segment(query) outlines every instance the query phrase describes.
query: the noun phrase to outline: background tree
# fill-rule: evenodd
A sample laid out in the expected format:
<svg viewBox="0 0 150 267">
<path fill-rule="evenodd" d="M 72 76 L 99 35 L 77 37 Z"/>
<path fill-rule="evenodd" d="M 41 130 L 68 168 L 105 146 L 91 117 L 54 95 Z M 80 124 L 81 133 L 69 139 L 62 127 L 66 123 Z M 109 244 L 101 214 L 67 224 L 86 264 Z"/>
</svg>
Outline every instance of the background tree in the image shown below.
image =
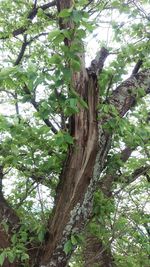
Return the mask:
<svg viewBox="0 0 150 267">
<path fill-rule="evenodd" d="M 5 1 L 0 2 L 0 39 L 1 57 L 0 86 L 1 102 L 0 187 L 0 264 L 5 267 L 30 266 L 34 267 L 67 266 L 120 266 L 149 266 L 148 249 L 150 234 L 148 226 L 148 187 L 150 170 L 149 157 L 149 105 L 150 79 L 149 56 L 149 15 L 150 7 L 147 1 L 116 1 L 58 0 L 49 2 L 41 1 Z M 89 67 L 84 63 L 87 59 L 87 49 L 90 38 L 95 38 L 95 45 L 99 48 L 93 59 Z M 103 33 L 104 29 L 108 30 L 106 40 Z"/>
</svg>

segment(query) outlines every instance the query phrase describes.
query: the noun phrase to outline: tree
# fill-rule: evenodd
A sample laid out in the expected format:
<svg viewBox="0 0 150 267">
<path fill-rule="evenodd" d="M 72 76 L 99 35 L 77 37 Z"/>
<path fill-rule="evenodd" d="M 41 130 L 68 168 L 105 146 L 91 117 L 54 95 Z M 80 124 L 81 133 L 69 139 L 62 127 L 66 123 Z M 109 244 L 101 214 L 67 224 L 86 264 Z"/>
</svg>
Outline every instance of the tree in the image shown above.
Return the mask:
<svg viewBox="0 0 150 267">
<path fill-rule="evenodd" d="M 1 50 L 0 92 L 3 111 L 0 117 L 1 123 L 0 204 L 0 264 L 5 267 L 30 266 L 35 267 L 62 266 L 149 266 L 148 247 L 150 232 L 148 226 L 147 193 L 147 186 L 149 182 L 149 107 L 150 79 L 149 56 L 149 24 L 148 1 L 120 1 L 58 0 L 49 2 L 41 1 L 5 1 L 0 2 L 1 10 L 1 30 L 0 34 Z M 105 42 L 99 41 L 99 50 L 89 67 L 85 67 L 86 37 L 94 33 L 97 29 L 101 29 L 102 25 L 107 25 L 108 31 L 113 37 Z M 6 187 L 11 181 L 11 187 Z"/>
</svg>

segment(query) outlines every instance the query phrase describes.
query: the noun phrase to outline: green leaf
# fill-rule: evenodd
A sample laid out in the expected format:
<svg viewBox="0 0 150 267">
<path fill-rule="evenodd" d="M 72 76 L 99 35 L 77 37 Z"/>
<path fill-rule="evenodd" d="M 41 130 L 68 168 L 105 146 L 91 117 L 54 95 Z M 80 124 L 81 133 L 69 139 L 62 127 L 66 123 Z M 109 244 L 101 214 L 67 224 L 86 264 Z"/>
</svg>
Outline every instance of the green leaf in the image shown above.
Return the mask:
<svg viewBox="0 0 150 267">
<path fill-rule="evenodd" d="M 71 144 L 73 144 L 73 140 L 72 136 L 68 133 L 65 133 L 64 135 L 64 139 L 66 143 Z"/>
<path fill-rule="evenodd" d="M 94 29 L 94 25 L 92 23 L 84 21 L 82 21 L 82 24 L 86 29 L 87 30 L 90 32 L 92 32 Z"/>
<path fill-rule="evenodd" d="M 12 243 L 15 244 L 17 241 L 17 236 L 18 235 L 14 234 L 13 235 L 11 238 Z"/>
<path fill-rule="evenodd" d="M 43 242 L 45 235 L 46 230 L 44 226 L 45 225 L 41 225 L 41 226 L 38 230 L 38 240 L 41 242 Z"/>
<path fill-rule="evenodd" d="M 71 240 L 69 240 L 65 243 L 64 247 L 64 251 L 66 255 L 70 253 L 72 249 L 72 244 Z"/>
<path fill-rule="evenodd" d="M 66 37 L 67 39 L 71 39 L 71 31 L 69 30 L 65 30 L 65 29 L 61 31 L 65 38 Z"/>
<path fill-rule="evenodd" d="M 85 108 L 88 109 L 88 105 L 87 104 L 78 94 L 72 87 L 70 90 L 72 94 L 76 97 L 80 105 Z"/>
<path fill-rule="evenodd" d="M 82 16 L 83 16 L 81 11 L 75 10 L 73 10 L 73 21 L 77 23 L 81 21 L 82 20 Z"/>
<path fill-rule="evenodd" d="M 48 35 L 48 40 L 51 41 L 55 38 L 60 34 L 60 30 L 59 29 L 51 31 Z"/>
<path fill-rule="evenodd" d="M 8 233 L 9 229 L 9 225 L 4 221 L 1 222 L 1 223 L 3 226 L 6 233 Z"/>
<path fill-rule="evenodd" d="M 29 259 L 29 255 L 27 253 L 23 253 L 21 256 L 21 261 L 25 261 Z"/>
<path fill-rule="evenodd" d="M 61 61 L 61 57 L 59 55 L 55 54 L 53 56 L 48 59 L 48 62 L 51 64 L 58 64 L 59 65 Z"/>
<path fill-rule="evenodd" d="M 10 67 L 4 68 L 4 69 L 0 71 L 0 80 L 2 80 L 6 78 L 11 74 L 13 74 L 17 72 L 18 68 L 18 66 L 14 66 L 16 67 Z"/>
<path fill-rule="evenodd" d="M 75 60 L 72 59 L 71 62 L 71 66 L 74 71 L 80 71 L 81 67 L 81 65 L 79 61 Z"/>
<path fill-rule="evenodd" d="M 74 246 L 75 245 L 79 242 L 78 241 L 74 235 L 71 235 L 71 242 Z"/>
<path fill-rule="evenodd" d="M 71 15 L 71 11 L 73 10 L 70 9 L 64 9 L 59 13 L 58 17 L 65 18 L 70 16 Z"/>
<path fill-rule="evenodd" d="M 0 255 L 0 264 L 2 267 L 6 256 L 6 255 L 5 251 L 3 251 Z"/>
<path fill-rule="evenodd" d="M 13 263 L 15 259 L 16 255 L 15 255 L 14 251 L 7 251 L 7 257 L 10 263 Z"/>
</svg>

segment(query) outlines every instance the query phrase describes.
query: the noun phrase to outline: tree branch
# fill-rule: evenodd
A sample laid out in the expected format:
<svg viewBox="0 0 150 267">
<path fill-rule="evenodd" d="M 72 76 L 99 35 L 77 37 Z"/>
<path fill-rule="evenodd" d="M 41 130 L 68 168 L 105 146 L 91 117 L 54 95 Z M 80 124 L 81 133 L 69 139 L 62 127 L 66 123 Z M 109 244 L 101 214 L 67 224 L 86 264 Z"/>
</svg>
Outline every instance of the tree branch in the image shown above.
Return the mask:
<svg viewBox="0 0 150 267">
<path fill-rule="evenodd" d="M 84 134 L 84 140 L 88 141 L 83 145 L 83 138 L 81 129 L 86 129 L 86 119 L 83 119 L 82 110 L 77 116 L 82 118 L 80 122 L 76 121 L 76 141 L 75 147 L 79 147 L 76 151 L 72 150 L 69 155 L 62 173 L 61 182 L 61 189 L 58 193 L 58 197 L 56 200 L 56 204 L 52 221 L 49 222 L 49 237 L 46 245 L 45 254 L 42 261 L 46 267 L 55 266 L 66 266 L 68 260 L 71 254 L 65 255 L 64 250 L 64 244 L 69 239 L 72 234 L 80 232 L 89 218 L 92 216 L 93 198 L 93 194 L 99 184 L 100 174 L 104 168 L 106 159 L 111 145 L 112 134 L 105 131 L 102 126 L 106 121 L 103 117 L 99 121 L 99 129 L 98 127 L 99 141 L 98 148 L 94 146 L 95 140 L 92 148 L 92 140 L 94 138 L 94 123 L 90 126 L 88 124 L 88 130 L 92 137 L 88 133 L 88 138 L 86 139 Z M 145 93 L 149 93 L 150 89 L 149 85 L 150 75 L 150 69 L 142 71 L 135 76 L 132 76 L 121 84 L 112 94 L 112 95 L 109 99 L 109 103 L 115 106 L 121 118 L 126 114 L 126 113 L 135 103 L 137 95 L 137 90 L 141 87 L 144 89 Z M 91 78 L 89 81 L 90 90 L 87 89 L 88 93 L 92 92 L 96 96 L 94 79 L 92 84 Z M 113 116 L 113 114 L 108 114 L 107 120 L 108 122 Z M 126 161 L 125 150 L 121 158 Z M 76 162 L 78 162 L 78 171 L 74 169 L 74 163 L 76 167 Z M 89 162 L 89 157 L 93 159 L 90 163 Z M 92 94 L 87 98 L 92 99 Z M 83 127 L 81 122 L 84 121 L 85 123 Z M 90 170 L 85 168 L 90 165 Z M 128 151 L 128 157 L 132 151 Z M 93 104 L 96 100 L 91 100 Z M 89 112 L 93 112 L 90 107 Z M 87 119 L 88 122 L 93 120 Z M 88 151 L 85 150 L 88 146 Z M 77 128 L 79 124 L 80 129 Z M 80 142 L 82 139 L 82 145 Z M 94 167 L 93 165 L 93 161 L 94 160 Z"/>
<path fill-rule="evenodd" d="M 132 76 L 133 75 L 137 74 L 143 63 L 143 60 L 139 59 L 134 68 L 132 72 Z"/>
<path fill-rule="evenodd" d="M 102 47 L 100 51 L 99 51 L 97 56 L 93 61 L 92 59 L 91 65 L 88 69 L 88 74 L 92 76 L 96 76 L 99 75 L 103 68 L 104 63 L 106 59 L 109 54 L 108 50 L 104 47 Z"/>
<path fill-rule="evenodd" d="M 25 33 L 24 38 L 24 40 L 22 44 L 21 49 L 17 58 L 14 64 L 14 66 L 18 65 L 21 61 L 24 55 L 26 48 L 29 43 L 28 41 L 27 43 L 27 36 Z"/>
<path fill-rule="evenodd" d="M 111 95 L 109 99 L 108 97 L 108 103 L 114 105 L 120 116 L 123 117 L 129 109 L 136 105 L 137 98 L 138 94 L 138 91 L 141 87 L 145 93 L 145 95 L 150 93 L 150 69 L 146 69 L 140 72 L 135 75 L 133 75 L 122 83 L 113 91 L 112 96 Z M 108 120 L 110 119 L 108 116 Z"/>
<path fill-rule="evenodd" d="M 2 189 L 2 185 L 3 175 L 4 177 L 3 172 L 3 167 L 4 166 L 0 165 L 0 199 L 3 195 Z"/>
</svg>

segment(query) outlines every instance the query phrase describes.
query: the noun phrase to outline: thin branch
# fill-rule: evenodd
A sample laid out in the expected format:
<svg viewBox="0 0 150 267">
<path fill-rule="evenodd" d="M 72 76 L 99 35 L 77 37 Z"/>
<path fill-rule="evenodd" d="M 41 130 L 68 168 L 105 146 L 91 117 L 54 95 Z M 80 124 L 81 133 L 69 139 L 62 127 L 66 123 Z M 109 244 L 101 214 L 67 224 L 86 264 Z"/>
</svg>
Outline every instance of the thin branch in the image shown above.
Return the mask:
<svg viewBox="0 0 150 267">
<path fill-rule="evenodd" d="M 97 12 L 97 9 L 96 9 L 99 5 L 100 3 L 101 5 L 101 1 L 98 1 L 95 5 L 94 7 L 93 7 L 89 10 L 88 11 L 89 14 L 92 15 L 96 12 Z M 103 10 L 108 9 L 106 8 L 109 2 L 108 0 L 106 3 L 104 3 L 103 7 L 96 16 L 96 17 L 100 17 L 100 13 L 101 14 Z M 94 9 L 95 7 L 95 11 Z"/>
<path fill-rule="evenodd" d="M 89 0 L 87 4 L 82 8 L 82 12 L 83 11 L 93 2 L 95 1 L 93 0 Z"/>
<path fill-rule="evenodd" d="M 47 223 L 45 216 L 44 209 L 43 201 L 40 190 L 40 186 L 38 183 L 37 188 L 37 189 L 39 201 L 41 208 L 41 217 L 42 221 L 46 227 Z"/>
<path fill-rule="evenodd" d="M 17 58 L 14 64 L 15 66 L 19 64 L 21 61 L 25 52 L 26 48 L 28 44 L 27 40 L 27 36 L 25 33 L 24 38 L 24 40 L 22 44 L 21 49 Z"/>
<path fill-rule="evenodd" d="M 33 191 L 37 186 L 36 180 L 35 182 L 34 180 L 30 186 L 30 188 L 28 187 L 26 187 L 26 190 L 24 195 L 20 200 L 20 202 L 15 205 L 15 208 L 18 209 L 24 202 L 28 196 L 30 196 Z M 36 186 L 35 184 L 36 182 Z"/>
<path fill-rule="evenodd" d="M 106 103 L 109 96 L 109 93 L 112 86 L 113 82 L 114 75 L 112 74 L 109 80 L 108 86 L 106 90 L 105 102 L 106 100 Z"/>
<path fill-rule="evenodd" d="M 34 10 L 36 8 L 37 4 L 37 0 L 35 0 L 34 3 Z"/>
<path fill-rule="evenodd" d="M 44 33 L 41 33 L 35 36 L 31 39 L 28 41 L 28 45 L 29 44 L 35 40 L 37 40 L 39 37 L 48 35 L 50 33 L 46 32 L 42 32 Z"/>
</svg>

